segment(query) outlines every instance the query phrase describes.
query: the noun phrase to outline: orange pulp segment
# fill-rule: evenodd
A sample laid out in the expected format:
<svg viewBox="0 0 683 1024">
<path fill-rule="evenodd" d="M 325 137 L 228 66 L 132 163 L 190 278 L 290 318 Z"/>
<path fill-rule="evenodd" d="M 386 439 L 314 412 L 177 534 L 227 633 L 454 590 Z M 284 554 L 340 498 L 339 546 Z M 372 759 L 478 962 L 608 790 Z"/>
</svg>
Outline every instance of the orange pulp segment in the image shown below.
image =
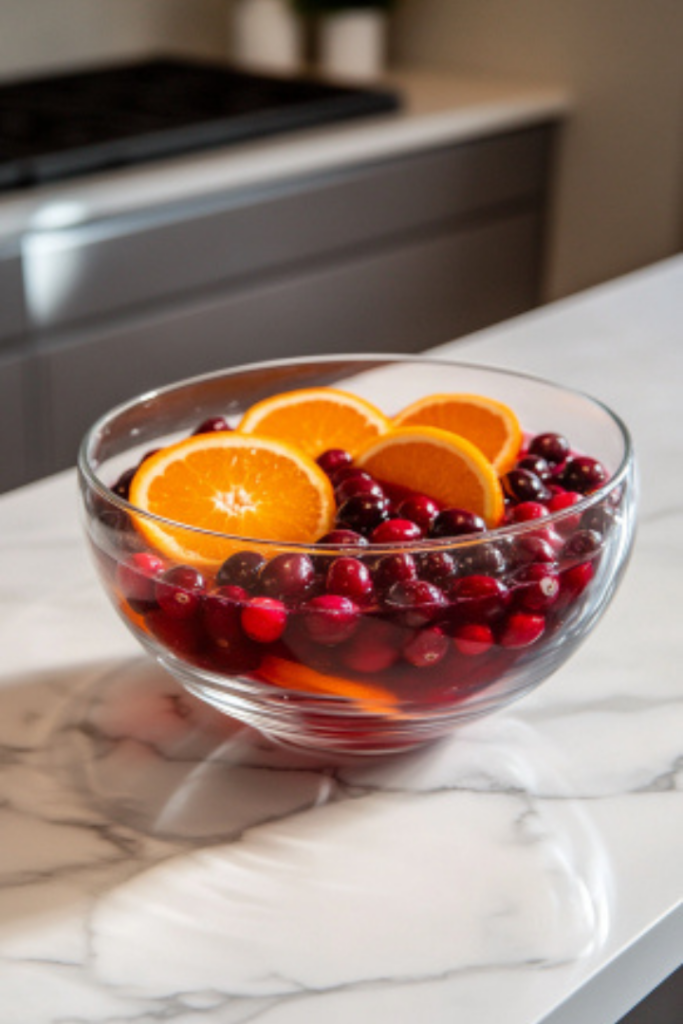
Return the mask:
<svg viewBox="0 0 683 1024">
<path fill-rule="evenodd" d="M 357 703 L 362 710 L 375 714 L 397 717 L 402 717 L 398 707 L 398 701 L 394 694 L 385 688 L 325 674 L 307 666 L 268 654 L 262 661 L 258 671 L 259 675 L 267 682 L 292 690 L 347 698 Z"/>
<path fill-rule="evenodd" d="M 477 446 L 501 475 L 509 471 L 513 466 L 521 448 L 523 439 L 522 430 L 516 415 L 508 406 L 496 400 L 475 394 L 456 393 L 452 394 L 436 394 L 420 399 L 401 411 L 393 420 L 394 426 L 430 426 L 449 431 L 465 438 Z"/>
<path fill-rule="evenodd" d="M 467 439 L 435 427 L 401 427 L 394 429 L 370 444 L 357 455 L 356 463 L 381 481 L 429 495 L 445 507 L 455 507 L 464 509 L 482 517 L 490 529 L 500 524 L 504 510 L 504 499 L 498 476 L 492 465 L 479 449 Z"/>
<path fill-rule="evenodd" d="M 192 436 L 162 449 L 142 462 L 131 483 L 130 502 L 139 509 L 173 522 L 165 522 L 138 515 L 134 517 L 137 528 L 151 545 L 171 558 L 196 565 L 217 566 L 235 550 L 235 543 L 219 534 L 289 543 L 311 543 L 332 528 L 335 514 L 334 494 L 328 478 L 312 460 L 291 445 L 269 439 L 245 436 L 232 431 Z"/>
<path fill-rule="evenodd" d="M 390 420 L 369 402 L 353 394 L 333 388 L 319 387 L 287 392 L 267 398 L 248 409 L 237 428 L 241 433 L 272 437 L 295 444 L 314 459 L 328 449 L 341 448 L 354 454 L 358 449 L 390 428 Z"/>
</svg>

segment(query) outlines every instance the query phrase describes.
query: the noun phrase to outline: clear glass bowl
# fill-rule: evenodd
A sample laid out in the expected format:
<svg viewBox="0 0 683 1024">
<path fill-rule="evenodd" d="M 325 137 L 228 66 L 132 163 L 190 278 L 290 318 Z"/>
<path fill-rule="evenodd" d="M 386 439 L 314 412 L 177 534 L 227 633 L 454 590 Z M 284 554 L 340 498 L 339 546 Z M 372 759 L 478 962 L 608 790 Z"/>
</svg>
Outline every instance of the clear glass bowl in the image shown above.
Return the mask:
<svg viewBox="0 0 683 1024">
<path fill-rule="evenodd" d="M 518 373 L 426 358 L 371 356 L 330 357 L 256 364 L 196 378 L 138 397 L 103 416 L 85 436 L 78 458 L 85 531 L 102 584 L 120 616 L 139 641 L 187 689 L 220 710 L 281 741 L 329 752 L 384 753 L 403 750 L 441 737 L 465 719 L 491 712 L 530 691 L 562 665 L 589 633 L 612 598 L 624 570 L 634 534 L 636 496 L 634 459 L 628 431 L 616 414 L 586 395 Z M 249 594 L 241 601 L 225 601 L 215 592 L 220 581 L 205 572 L 200 596 L 189 592 L 185 617 L 171 617 L 157 603 L 157 586 L 143 569 L 146 544 L 134 518 L 146 516 L 113 490 L 121 477 L 152 450 L 192 433 L 207 417 L 224 416 L 234 425 L 249 406 L 269 395 L 311 386 L 336 386 L 360 395 L 391 415 L 422 396 L 439 392 L 471 392 L 498 399 L 515 409 L 527 437 L 550 431 L 566 436 L 573 451 L 597 458 L 608 471 L 608 482 L 566 510 L 480 534 L 360 548 L 258 542 L 268 561 L 279 555 L 304 555 L 312 560 L 316 579 L 309 594 L 323 591 L 328 568 L 338 557 L 359 557 L 376 581 L 373 597 L 347 629 L 334 629 L 311 613 L 308 599 L 289 600 L 285 633 L 273 642 L 254 642 L 240 628 L 243 607 L 262 586 L 257 577 L 242 580 Z M 422 577 L 441 590 L 443 601 L 417 609 L 394 604 L 380 585 L 378 564 L 385 557 L 409 554 Z M 216 536 L 228 555 L 247 546 L 242 538 Z"/>
</svg>

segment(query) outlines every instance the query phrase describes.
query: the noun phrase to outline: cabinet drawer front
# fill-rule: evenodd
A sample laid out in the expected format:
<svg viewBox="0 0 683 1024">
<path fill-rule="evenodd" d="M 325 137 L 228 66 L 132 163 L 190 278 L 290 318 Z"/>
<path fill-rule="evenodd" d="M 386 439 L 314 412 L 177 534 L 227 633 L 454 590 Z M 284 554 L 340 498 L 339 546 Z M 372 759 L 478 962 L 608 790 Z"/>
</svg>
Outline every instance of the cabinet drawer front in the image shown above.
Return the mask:
<svg viewBox="0 0 683 1024">
<path fill-rule="evenodd" d="M 0 250 L 0 349 L 18 339 L 24 332 L 26 324 L 25 317 L 21 258 L 18 245 Z"/>
<path fill-rule="evenodd" d="M 193 209 L 173 210 L 127 221 L 119 219 L 28 238 L 26 268 L 29 315 L 34 326 L 44 329 L 156 303 L 179 294 L 222 286 L 239 287 L 249 278 L 250 282 L 339 258 L 340 254 L 396 243 L 408 235 L 481 214 L 510 203 L 542 201 L 552 129 L 546 126 L 435 150 L 314 179 L 292 181 L 274 190 L 255 190 L 196 205 Z"/>
<path fill-rule="evenodd" d="M 113 405 L 140 392 L 188 376 L 256 360 L 306 354 L 354 352 L 416 352 L 524 311 L 536 302 L 539 218 L 530 213 L 408 244 L 382 256 L 374 255 L 278 282 L 266 288 L 219 295 L 208 301 L 168 310 L 165 314 L 132 320 L 123 328 L 66 336 L 38 353 L 45 392 L 49 397 L 53 470 L 73 464 L 80 437 L 93 420 Z"/>
</svg>

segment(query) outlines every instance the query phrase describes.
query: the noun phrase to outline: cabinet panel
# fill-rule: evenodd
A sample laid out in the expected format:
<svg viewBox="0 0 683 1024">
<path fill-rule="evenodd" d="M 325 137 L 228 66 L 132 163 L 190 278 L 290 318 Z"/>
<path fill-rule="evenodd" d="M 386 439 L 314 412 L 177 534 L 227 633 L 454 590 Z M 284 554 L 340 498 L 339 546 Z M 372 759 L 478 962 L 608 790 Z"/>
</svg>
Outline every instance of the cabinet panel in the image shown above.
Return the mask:
<svg viewBox="0 0 683 1024">
<path fill-rule="evenodd" d="M 30 415 L 26 399 L 27 377 L 29 362 L 25 356 L 17 352 L 5 352 L 0 357 L 0 491 L 5 491 L 25 484 L 32 478 L 33 462 L 29 449 L 36 441 L 37 418 Z"/>
<path fill-rule="evenodd" d="M 238 286 L 240 282 L 343 257 L 345 253 L 403 240 L 416 231 L 425 231 L 506 204 L 528 201 L 531 196 L 541 205 L 553 127 L 542 126 L 309 179 L 300 178 L 269 189 L 256 189 L 182 209 L 182 213 L 172 209 L 129 220 L 122 218 L 33 236 L 27 240 L 27 286 L 32 324 L 44 330 L 136 307 L 140 307 L 198 290 Z"/>
<path fill-rule="evenodd" d="M 540 222 L 539 214 L 528 212 L 456 232 L 437 234 L 384 252 L 299 275 L 289 275 L 264 287 L 221 293 L 209 301 L 168 309 L 161 315 L 131 320 L 110 331 L 83 331 L 54 340 L 38 354 L 45 392 L 49 397 L 51 458 L 55 469 L 73 464 L 82 433 L 101 412 L 137 393 L 187 376 L 255 360 L 305 354 L 378 351 L 412 352 L 440 343 L 526 310 L 536 302 Z"/>
<path fill-rule="evenodd" d="M 17 340 L 23 333 L 25 329 L 25 315 L 21 259 L 20 250 L 18 244 L 3 248 L 0 252 L 0 349 L 7 344 Z"/>
</svg>

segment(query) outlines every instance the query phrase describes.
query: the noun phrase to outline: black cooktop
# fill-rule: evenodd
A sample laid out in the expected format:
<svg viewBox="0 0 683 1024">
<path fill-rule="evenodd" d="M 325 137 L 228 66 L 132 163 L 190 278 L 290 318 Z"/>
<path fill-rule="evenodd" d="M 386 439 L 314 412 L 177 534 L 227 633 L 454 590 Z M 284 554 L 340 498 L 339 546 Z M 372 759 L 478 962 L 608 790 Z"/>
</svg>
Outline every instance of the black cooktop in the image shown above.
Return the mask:
<svg viewBox="0 0 683 1024">
<path fill-rule="evenodd" d="M 396 110 L 400 104 L 397 94 L 379 89 L 340 87 L 306 78 L 292 79 L 250 74 L 224 66 L 170 59 L 159 59 L 0 85 L 0 189 L 20 188 L 313 126 Z"/>
</svg>

